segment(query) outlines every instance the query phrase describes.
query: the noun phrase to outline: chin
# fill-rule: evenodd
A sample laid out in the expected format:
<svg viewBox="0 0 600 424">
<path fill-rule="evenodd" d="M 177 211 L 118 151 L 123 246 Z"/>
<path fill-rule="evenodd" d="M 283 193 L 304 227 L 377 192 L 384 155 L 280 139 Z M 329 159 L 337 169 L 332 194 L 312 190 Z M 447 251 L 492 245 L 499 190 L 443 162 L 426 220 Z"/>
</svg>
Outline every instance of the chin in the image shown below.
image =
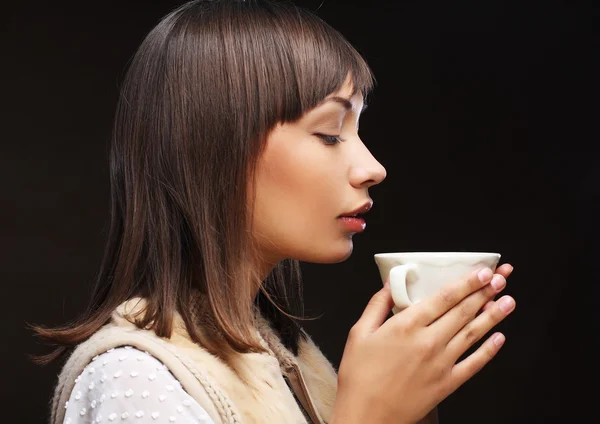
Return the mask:
<svg viewBox="0 0 600 424">
<path fill-rule="evenodd" d="M 346 241 L 344 249 L 340 249 L 340 251 L 335 254 L 328 263 L 337 263 L 342 262 L 348 259 L 351 255 L 353 251 L 353 242 L 352 238 L 348 238 Z"/>
<path fill-rule="evenodd" d="M 327 264 L 333 264 L 342 262 L 349 258 L 353 251 L 353 242 L 351 237 L 340 242 L 330 244 L 325 248 L 315 251 L 313 248 L 311 253 L 303 256 L 300 260 L 304 262 Z"/>
</svg>

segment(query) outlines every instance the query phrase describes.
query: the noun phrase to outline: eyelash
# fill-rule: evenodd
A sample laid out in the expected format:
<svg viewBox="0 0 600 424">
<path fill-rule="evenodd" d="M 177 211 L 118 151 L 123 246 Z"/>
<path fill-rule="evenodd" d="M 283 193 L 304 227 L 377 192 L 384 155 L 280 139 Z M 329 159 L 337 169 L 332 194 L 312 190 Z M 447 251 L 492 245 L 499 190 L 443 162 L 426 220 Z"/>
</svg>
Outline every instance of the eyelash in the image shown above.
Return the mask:
<svg viewBox="0 0 600 424">
<path fill-rule="evenodd" d="M 323 134 L 315 134 L 316 136 L 320 138 L 324 141 L 326 145 L 332 146 L 337 144 L 343 141 L 340 137 L 341 136 L 335 136 Z"/>
</svg>

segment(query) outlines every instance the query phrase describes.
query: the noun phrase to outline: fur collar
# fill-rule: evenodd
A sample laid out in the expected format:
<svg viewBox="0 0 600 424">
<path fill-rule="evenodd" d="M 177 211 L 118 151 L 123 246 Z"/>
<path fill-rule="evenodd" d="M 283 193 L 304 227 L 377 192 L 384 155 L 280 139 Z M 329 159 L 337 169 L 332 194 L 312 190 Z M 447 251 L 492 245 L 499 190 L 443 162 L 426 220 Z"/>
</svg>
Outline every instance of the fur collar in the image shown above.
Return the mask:
<svg viewBox="0 0 600 424">
<path fill-rule="evenodd" d="M 337 374 L 332 365 L 307 334 L 305 341 L 301 339 L 297 357 L 281 343 L 280 338 L 263 317 L 257 316 L 257 329 L 261 343 L 268 353 L 257 353 L 235 354 L 226 363 L 191 340 L 181 316 L 177 314 L 174 320 L 172 336 L 166 340 L 191 359 L 218 384 L 230 399 L 242 418 L 242 422 L 261 424 L 267 422 L 303 424 L 308 423 L 283 377 L 289 380 L 300 401 L 306 405 L 312 421 L 320 424 L 330 421 L 337 390 Z M 136 315 L 143 311 L 145 303 L 143 299 L 136 298 L 124 303 L 113 313 L 113 325 L 131 328 Z"/>
</svg>

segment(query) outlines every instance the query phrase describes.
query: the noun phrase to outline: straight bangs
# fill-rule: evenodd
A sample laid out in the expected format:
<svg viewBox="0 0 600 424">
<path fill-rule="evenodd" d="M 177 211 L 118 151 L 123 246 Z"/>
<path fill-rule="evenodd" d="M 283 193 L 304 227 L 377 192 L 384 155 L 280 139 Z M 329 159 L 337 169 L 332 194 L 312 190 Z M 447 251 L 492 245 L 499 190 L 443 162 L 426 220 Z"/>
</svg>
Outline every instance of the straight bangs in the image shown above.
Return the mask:
<svg viewBox="0 0 600 424">
<path fill-rule="evenodd" d="M 186 68 L 198 70 L 198 79 L 209 85 L 203 87 L 204 92 L 211 92 L 216 88 L 226 88 L 230 100 L 226 106 L 232 115 L 219 117 L 228 119 L 232 116 L 237 120 L 239 127 L 249 129 L 248 135 L 259 136 L 254 147 L 263 146 L 267 133 L 279 123 L 293 122 L 320 103 L 329 95 L 338 91 L 349 78 L 355 93 L 360 91 L 365 99 L 375 84 L 372 72 L 363 57 L 346 39 L 343 35 L 310 11 L 286 2 L 250 0 L 233 2 L 205 2 L 193 3 L 193 7 L 198 14 L 187 21 L 194 30 L 183 32 L 199 40 L 195 45 L 199 48 L 192 64 L 187 64 Z M 202 16 L 203 25 L 198 26 L 198 15 Z"/>
<path fill-rule="evenodd" d="M 275 41 L 269 45 L 269 53 L 264 58 L 264 64 L 270 73 L 266 86 L 268 98 L 272 99 L 274 116 L 270 116 L 269 122 L 293 122 L 318 105 L 328 96 L 339 90 L 348 79 L 353 88 L 353 94 L 360 92 L 365 100 L 373 88 L 375 81 L 371 70 L 361 54 L 347 41 L 345 37 L 314 14 L 300 8 L 289 9 L 281 5 L 273 6 L 272 12 L 277 15 L 278 31 L 274 33 Z"/>
</svg>

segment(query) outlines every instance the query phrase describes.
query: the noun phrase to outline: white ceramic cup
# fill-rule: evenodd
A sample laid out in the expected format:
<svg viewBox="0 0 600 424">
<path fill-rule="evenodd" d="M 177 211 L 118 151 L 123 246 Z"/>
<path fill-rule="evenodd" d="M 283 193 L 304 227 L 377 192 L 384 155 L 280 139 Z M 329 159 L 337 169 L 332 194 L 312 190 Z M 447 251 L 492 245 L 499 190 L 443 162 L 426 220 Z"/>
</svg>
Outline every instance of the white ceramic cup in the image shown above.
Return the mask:
<svg viewBox="0 0 600 424">
<path fill-rule="evenodd" d="M 395 305 L 392 312 L 396 313 L 434 294 L 445 284 L 470 272 L 487 266 L 494 272 L 501 255 L 497 253 L 479 252 L 396 252 L 394 253 L 379 253 L 374 255 L 374 259 L 378 267 L 383 283 L 389 276 L 392 295 Z"/>
</svg>

